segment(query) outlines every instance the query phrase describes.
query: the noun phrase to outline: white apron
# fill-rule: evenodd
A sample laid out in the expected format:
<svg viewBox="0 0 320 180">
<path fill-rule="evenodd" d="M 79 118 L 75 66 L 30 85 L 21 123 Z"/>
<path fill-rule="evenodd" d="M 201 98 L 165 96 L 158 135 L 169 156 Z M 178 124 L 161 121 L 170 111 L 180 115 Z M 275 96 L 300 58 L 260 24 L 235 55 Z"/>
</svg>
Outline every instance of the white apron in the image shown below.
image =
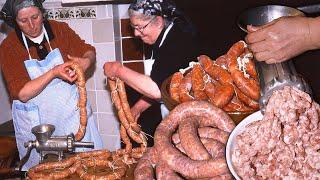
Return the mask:
<svg viewBox="0 0 320 180">
<path fill-rule="evenodd" d="M 77 87 L 75 84 L 70 84 L 58 78 L 54 78 L 40 94 L 25 103 L 18 100 L 13 100 L 12 109 L 13 120 L 17 145 L 19 152 L 20 160 L 26 153 L 28 149 L 24 147 L 24 143 L 37 138 L 31 133 L 32 127 L 42 124 L 51 124 L 55 126 L 55 130 L 53 135 L 58 136 L 68 135 L 71 133 L 76 133 L 79 127 L 79 123 L 80 119 L 79 110 L 77 107 L 78 97 L 79 97 Z M 32 80 L 42 75 L 57 65 L 64 63 L 63 58 L 58 48 L 52 50 L 47 33 L 44 28 L 43 28 L 46 39 L 50 47 L 51 52 L 48 54 L 46 58 L 42 60 L 32 59 L 30 54 L 25 35 L 22 33 L 24 43 L 29 55 L 29 60 L 24 61 L 25 66 L 29 76 Z M 94 142 L 94 149 L 103 149 L 103 144 L 95 123 L 90 105 L 87 102 L 87 124 L 86 133 L 82 141 L 87 141 Z M 39 163 L 40 157 L 34 148 L 29 159 L 21 170 L 25 171 Z M 76 151 L 87 151 L 92 149 L 86 148 L 77 148 Z"/>
</svg>

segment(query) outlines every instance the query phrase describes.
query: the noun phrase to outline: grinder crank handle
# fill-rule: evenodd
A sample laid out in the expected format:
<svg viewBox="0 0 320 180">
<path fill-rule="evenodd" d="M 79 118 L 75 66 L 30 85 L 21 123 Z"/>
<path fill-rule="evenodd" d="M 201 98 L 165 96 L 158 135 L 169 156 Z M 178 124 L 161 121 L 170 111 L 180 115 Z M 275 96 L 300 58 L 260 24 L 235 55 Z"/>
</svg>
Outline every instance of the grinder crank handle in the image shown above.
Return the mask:
<svg viewBox="0 0 320 180">
<path fill-rule="evenodd" d="M 32 149 L 35 147 L 34 142 L 35 141 L 29 141 L 24 144 L 24 145 L 27 149 L 28 147 L 26 155 L 22 158 L 18 164 L 18 165 L 15 169 L 15 170 L 20 171 L 21 171 L 22 166 L 27 162 L 30 156 Z"/>
</svg>

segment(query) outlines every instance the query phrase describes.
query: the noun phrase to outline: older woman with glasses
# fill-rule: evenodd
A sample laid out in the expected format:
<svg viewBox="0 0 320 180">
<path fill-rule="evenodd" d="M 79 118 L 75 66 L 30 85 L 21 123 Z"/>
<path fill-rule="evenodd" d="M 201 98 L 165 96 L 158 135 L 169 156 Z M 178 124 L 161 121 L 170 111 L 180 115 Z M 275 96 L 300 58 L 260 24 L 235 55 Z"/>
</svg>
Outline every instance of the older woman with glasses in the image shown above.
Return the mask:
<svg viewBox="0 0 320 180">
<path fill-rule="evenodd" d="M 138 73 L 123 66 L 118 62 L 109 62 L 104 64 L 104 72 L 107 77 L 118 77 L 134 89 L 143 95 L 134 105 L 131 110 L 136 119 L 139 118 L 140 114 L 152 105 L 161 104 L 162 115 L 164 116 L 166 108 L 161 103 L 161 97 L 160 88 L 163 81 L 181 68 L 187 67 L 190 61 L 195 61 L 197 56 L 199 55 L 199 48 L 195 29 L 188 19 L 184 16 L 182 12 L 177 9 L 174 3 L 168 0 L 135 0 L 130 6 L 128 11 L 132 28 L 135 36 L 140 38 L 144 43 L 152 47 L 151 59 L 154 59 L 151 72 L 145 72 L 146 75 Z M 161 116 L 145 120 L 141 117 L 140 123 L 145 132 L 153 135 L 156 127 L 162 119 Z M 153 140 L 149 140 L 149 145 L 153 144 Z"/>
</svg>

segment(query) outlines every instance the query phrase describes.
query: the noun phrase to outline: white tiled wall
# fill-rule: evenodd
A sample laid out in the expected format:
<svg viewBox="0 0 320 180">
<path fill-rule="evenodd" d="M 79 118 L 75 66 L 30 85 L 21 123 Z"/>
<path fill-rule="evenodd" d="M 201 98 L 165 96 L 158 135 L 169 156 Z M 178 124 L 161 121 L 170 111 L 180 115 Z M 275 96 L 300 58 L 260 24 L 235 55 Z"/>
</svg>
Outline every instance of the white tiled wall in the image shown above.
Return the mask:
<svg viewBox="0 0 320 180">
<path fill-rule="evenodd" d="M 57 20 L 67 22 L 71 28 L 79 34 L 81 38 L 92 45 L 96 48 L 97 56 L 96 68 L 93 72 L 93 76 L 89 78 L 86 85 L 88 93 L 87 97 L 92 106 L 99 131 L 103 139 L 106 148 L 112 151 L 113 150 L 120 148 L 119 125 L 117 116 L 114 112 L 114 108 L 111 100 L 109 91 L 106 88 L 106 84 L 105 77 L 103 73 L 103 64 L 107 61 L 114 61 L 116 57 L 115 52 L 114 18 L 113 12 L 114 6 L 121 11 L 126 11 L 127 7 L 126 5 L 120 5 L 121 7 L 117 5 L 94 5 L 86 7 L 62 7 L 60 3 L 52 0 L 44 4 L 45 8 L 51 11 L 52 18 Z M 68 9 L 73 8 L 70 14 L 77 12 L 78 9 L 85 8 L 90 9 L 96 13 L 89 17 L 77 17 L 73 16 L 69 18 L 59 18 L 55 12 L 55 8 L 60 10 L 64 8 L 66 12 Z"/>
</svg>

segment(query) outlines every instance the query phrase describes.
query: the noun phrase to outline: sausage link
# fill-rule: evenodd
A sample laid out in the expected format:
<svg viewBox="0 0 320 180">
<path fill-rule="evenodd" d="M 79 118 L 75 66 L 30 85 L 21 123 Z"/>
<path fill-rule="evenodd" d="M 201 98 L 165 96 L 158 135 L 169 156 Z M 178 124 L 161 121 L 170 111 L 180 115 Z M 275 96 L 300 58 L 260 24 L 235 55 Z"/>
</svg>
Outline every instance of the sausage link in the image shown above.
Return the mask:
<svg viewBox="0 0 320 180">
<path fill-rule="evenodd" d="M 180 102 L 179 97 L 180 99 L 179 92 L 179 87 L 181 83 L 183 78 L 183 74 L 181 72 L 177 72 L 175 73 L 174 73 L 171 79 L 170 84 L 169 90 L 170 96 L 172 99 L 179 103 Z"/>
<path fill-rule="evenodd" d="M 245 104 L 246 105 L 250 107 L 255 110 L 259 109 L 259 103 L 256 101 L 245 95 L 239 88 L 235 87 L 234 88 L 234 89 L 239 100 Z"/>
<path fill-rule="evenodd" d="M 228 169 L 224 158 L 210 159 L 209 160 L 195 161 L 185 156 L 178 150 L 172 146 L 170 138 L 177 128 L 180 122 L 184 119 L 191 117 L 195 117 L 199 116 L 204 118 L 198 118 L 199 125 L 206 126 L 215 126 L 227 132 L 231 132 L 235 126 L 233 121 L 231 119 L 225 112 L 218 108 L 207 102 L 201 101 L 191 101 L 179 105 L 173 110 L 170 113 L 160 124 L 157 128 L 155 135 L 155 146 L 160 153 L 159 158 L 165 162 L 170 168 L 186 177 L 195 178 L 213 177 L 219 175 L 227 173 Z"/>
<path fill-rule="evenodd" d="M 180 85 L 179 86 L 179 99 L 181 103 L 184 102 L 190 101 L 194 100 L 194 97 L 190 95 L 190 92 L 192 87 L 192 83 L 191 72 L 190 72 L 188 73 L 187 73 L 185 77 L 182 80 Z"/>
<path fill-rule="evenodd" d="M 214 82 L 210 82 L 206 84 L 205 88 L 205 92 L 209 98 L 211 103 L 220 108 L 222 108 L 230 102 L 233 97 L 234 93 L 234 90 L 232 85 L 230 84 L 220 84 L 219 82 L 213 83 Z"/>
<path fill-rule="evenodd" d="M 189 157 L 194 160 L 208 160 L 210 157 L 210 155 L 204 146 L 201 142 L 197 132 L 199 125 L 199 123 L 193 118 L 187 118 L 179 124 L 179 130 L 178 130 L 181 143 L 182 146 L 188 156 Z"/>
<path fill-rule="evenodd" d="M 201 127 L 199 128 L 198 129 L 198 134 L 200 137 L 201 138 L 208 138 L 216 140 L 224 144 L 226 144 L 229 137 L 230 133 L 228 133 L 222 130 L 216 128 L 210 127 Z M 176 133 L 172 135 L 172 140 L 174 144 L 179 144 L 180 142 L 180 140 L 179 133 Z"/>
<path fill-rule="evenodd" d="M 156 166 L 156 179 L 159 180 L 183 180 L 183 178 L 179 177 L 179 175 L 168 167 L 164 162 L 160 161 L 159 161 Z"/>
<path fill-rule="evenodd" d="M 83 71 L 81 67 L 78 63 L 72 63 L 71 66 L 77 76 L 76 84 L 77 84 L 79 95 L 78 108 L 80 109 L 79 114 L 80 112 L 80 122 L 78 131 L 75 134 L 75 139 L 76 141 L 80 141 L 84 136 L 86 131 L 87 121 L 87 112 L 86 107 L 87 99 L 85 83 L 85 76 Z"/>
<path fill-rule="evenodd" d="M 214 159 L 221 158 L 225 156 L 225 144 L 222 143 L 213 139 L 209 138 L 201 138 L 201 142 L 204 146 L 207 151 L 210 155 L 210 157 Z"/>
<path fill-rule="evenodd" d="M 139 160 L 137 165 L 134 171 L 134 179 L 137 180 L 153 180 L 155 176 L 154 173 L 153 165 L 157 163 L 158 161 L 157 152 L 155 148 L 153 147 L 147 150 L 143 157 Z"/>
<path fill-rule="evenodd" d="M 192 87 L 194 98 L 197 100 L 206 100 L 208 98 L 205 92 L 204 91 L 205 87 L 205 83 L 204 79 L 205 77 L 205 73 L 200 64 L 195 64 L 191 72 Z"/>
<path fill-rule="evenodd" d="M 244 41 L 239 41 L 232 46 L 227 53 L 227 57 L 229 61 L 229 69 L 233 81 L 240 90 L 245 94 L 251 98 L 255 100 L 258 100 L 260 96 L 260 89 L 258 81 L 254 79 L 249 77 L 250 78 L 245 77 L 244 73 L 239 69 L 238 62 L 238 57 L 244 52 L 245 48 L 246 45 Z"/>
<path fill-rule="evenodd" d="M 205 55 L 202 55 L 198 57 L 198 60 L 202 66 L 205 71 L 205 72 L 209 74 L 211 78 L 221 83 L 222 84 L 232 84 L 233 81 L 231 76 L 229 72 L 221 67 L 215 64 L 209 57 Z"/>
</svg>

